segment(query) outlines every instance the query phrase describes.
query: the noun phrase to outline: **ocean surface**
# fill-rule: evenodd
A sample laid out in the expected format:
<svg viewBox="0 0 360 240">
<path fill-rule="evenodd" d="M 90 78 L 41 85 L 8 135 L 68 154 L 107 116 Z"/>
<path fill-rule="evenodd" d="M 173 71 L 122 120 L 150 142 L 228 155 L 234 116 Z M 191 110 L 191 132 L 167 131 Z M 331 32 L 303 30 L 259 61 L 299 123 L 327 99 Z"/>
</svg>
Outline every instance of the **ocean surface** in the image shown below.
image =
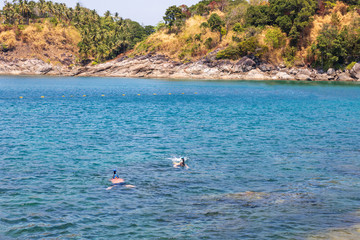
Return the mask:
<svg viewBox="0 0 360 240">
<path fill-rule="evenodd" d="M 217 81 L 174 81 L 143 79 L 87 78 L 4 77 L 0 78 L 0 239 L 275 239 L 305 239 L 335 228 L 345 228 L 359 223 L 360 195 L 360 85 L 332 83 Z M 108 190 L 114 167 L 127 183 L 137 186 L 132 189 L 118 186 Z M 186 157 L 189 169 L 174 168 L 172 162 L 181 157 Z"/>
</svg>

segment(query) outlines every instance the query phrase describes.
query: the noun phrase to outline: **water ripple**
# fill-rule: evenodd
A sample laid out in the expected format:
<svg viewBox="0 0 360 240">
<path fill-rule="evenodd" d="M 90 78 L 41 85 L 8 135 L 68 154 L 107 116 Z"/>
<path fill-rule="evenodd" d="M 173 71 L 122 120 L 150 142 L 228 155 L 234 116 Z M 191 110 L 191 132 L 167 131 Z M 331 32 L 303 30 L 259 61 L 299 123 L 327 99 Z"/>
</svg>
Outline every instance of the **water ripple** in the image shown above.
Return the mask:
<svg viewBox="0 0 360 240">
<path fill-rule="evenodd" d="M 0 239 L 303 239 L 313 235 L 327 236 L 331 229 L 346 229 L 360 222 L 359 216 L 352 214 L 359 206 L 360 92 L 359 85 L 282 83 L 276 82 L 200 82 L 94 78 L 42 78 L 0 77 Z M 137 186 L 132 189 L 117 187 L 109 190 L 111 174 L 114 167 L 127 183 Z M 174 169 L 171 159 L 184 156 L 190 169 Z M 41 95 L 49 96 L 40 100 Z"/>
</svg>

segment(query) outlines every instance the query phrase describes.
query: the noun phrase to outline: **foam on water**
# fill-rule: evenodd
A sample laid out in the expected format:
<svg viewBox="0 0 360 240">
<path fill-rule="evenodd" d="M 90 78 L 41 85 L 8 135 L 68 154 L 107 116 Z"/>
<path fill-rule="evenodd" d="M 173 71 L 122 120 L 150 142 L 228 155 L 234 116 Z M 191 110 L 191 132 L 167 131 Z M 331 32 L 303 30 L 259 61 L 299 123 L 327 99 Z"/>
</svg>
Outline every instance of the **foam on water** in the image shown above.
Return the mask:
<svg viewBox="0 0 360 240">
<path fill-rule="evenodd" d="M 181 161 L 183 157 L 186 163 L 188 160 L 188 158 L 186 157 L 180 156 L 182 157 L 172 157 L 168 159 L 171 160 L 173 164 L 176 164 L 181 162 Z"/>
</svg>

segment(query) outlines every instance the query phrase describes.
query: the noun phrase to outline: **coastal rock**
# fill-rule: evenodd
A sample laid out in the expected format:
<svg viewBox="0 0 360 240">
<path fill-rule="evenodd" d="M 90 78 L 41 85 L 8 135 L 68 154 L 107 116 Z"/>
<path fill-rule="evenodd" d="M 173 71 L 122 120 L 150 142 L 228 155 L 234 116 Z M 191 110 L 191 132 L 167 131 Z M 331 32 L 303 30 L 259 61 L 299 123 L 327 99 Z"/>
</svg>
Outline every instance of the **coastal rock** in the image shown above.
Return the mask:
<svg viewBox="0 0 360 240">
<path fill-rule="evenodd" d="M 68 57 L 66 57 L 61 60 L 59 61 L 64 65 L 68 66 L 72 64 L 73 64 L 73 59 Z"/>
<path fill-rule="evenodd" d="M 350 76 L 350 75 L 346 73 L 342 73 L 338 75 L 337 81 L 354 81 L 355 79 L 351 77 Z"/>
<path fill-rule="evenodd" d="M 330 77 L 326 74 L 317 74 L 315 80 L 318 81 L 328 81 Z"/>
<path fill-rule="evenodd" d="M 327 72 L 327 75 L 335 75 L 335 70 L 333 68 L 329 68 Z"/>
<path fill-rule="evenodd" d="M 354 79 L 360 80 L 360 62 L 358 63 L 356 63 L 350 71 L 350 73 L 351 77 L 356 78 Z"/>
<path fill-rule="evenodd" d="M 299 70 L 297 68 L 294 68 L 290 69 L 289 73 L 293 75 L 294 75 L 298 74 Z"/>
<path fill-rule="evenodd" d="M 335 73 L 336 74 L 338 75 L 344 72 L 345 71 L 343 71 L 339 69 L 340 70 L 336 70 Z"/>
<path fill-rule="evenodd" d="M 279 72 L 274 76 L 271 78 L 274 80 L 293 80 L 294 78 L 294 77 L 290 75 L 285 72 Z"/>
<path fill-rule="evenodd" d="M 262 62 L 257 58 L 250 56 L 244 57 L 235 63 L 228 60 L 216 60 L 211 59 L 211 55 L 203 58 L 196 62 L 183 63 L 174 61 L 163 55 L 150 54 L 143 56 L 138 56 L 131 58 L 126 56 L 110 61 L 92 66 L 88 65 L 84 67 L 64 64 L 54 66 L 39 59 L 16 59 L 18 58 L 7 59 L 3 56 L 0 56 L 0 74 L 19 75 L 19 74 L 34 75 L 73 76 L 89 76 L 112 77 L 136 77 L 186 79 L 230 79 L 257 80 L 296 80 L 307 81 L 311 80 L 324 81 L 332 80 L 345 81 L 354 81 L 360 78 L 360 63 L 356 64 L 351 71 L 344 72 L 339 72 L 336 76 L 334 69 L 329 69 L 328 73 L 323 73 L 307 68 L 296 68 L 288 69 Z M 68 55 L 63 55 L 62 59 L 69 58 L 68 64 L 73 57 Z"/>
<path fill-rule="evenodd" d="M 205 68 L 209 68 L 204 66 L 200 63 L 196 63 L 191 65 L 187 68 L 186 67 L 186 72 L 190 74 L 197 75 L 199 75 L 203 73 L 205 69 Z"/>
<path fill-rule="evenodd" d="M 268 72 L 273 70 L 274 68 L 272 65 L 268 64 L 261 64 L 259 67 L 259 69 L 263 72 Z"/>
<path fill-rule="evenodd" d="M 309 76 L 311 75 L 300 74 L 302 73 L 298 74 L 297 74 L 295 78 L 296 80 L 305 81 L 310 81 L 314 80 Z"/>
<path fill-rule="evenodd" d="M 247 72 L 255 68 L 256 64 L 253 60 L 247 57 L 244 57 L 238 61 L 234 66 L 234 72 Z"/>
<path fill-rule="evenodd" d="M 46 74 L 52 70 L 53 69 L 51 65 L 49 63 L 48 66 L 43 66 L 43 67 L 39 69 L 39 72 L 42 74 Z"/>
<path fill-rule="evenodd" d="M 254 69 L 250 71 L 247 74 L 247 79 L 258 80 L 265 80 L 269 79 L 269 77 L 257 69 Z"/>
<path fill-rule="evenodd" d="M 302 69 L 304 68 L 300 69 L 299 69 L 298 73 L 304 75 L 311 76 L 312 72 L 308 69 Z"/>
<path fill-rule="evenodd" d="M 219 71 L 221 72 L 228 73 L 232 73 L 232 67 L 234 67 L 230 64 L 222 64 L 218 66 Z"/>
</svg>

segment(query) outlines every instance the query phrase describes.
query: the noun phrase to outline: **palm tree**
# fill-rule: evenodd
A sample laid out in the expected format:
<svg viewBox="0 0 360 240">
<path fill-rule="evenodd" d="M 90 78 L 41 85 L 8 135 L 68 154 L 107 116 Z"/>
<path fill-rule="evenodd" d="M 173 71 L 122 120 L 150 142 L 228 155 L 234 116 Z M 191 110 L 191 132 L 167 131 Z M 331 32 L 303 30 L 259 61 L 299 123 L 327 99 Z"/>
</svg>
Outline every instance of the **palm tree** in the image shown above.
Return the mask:
<svg viewBox="0 0 360 240">
<path fill-rule="evenodd" d="M 5 22 L 5 23 L 12 24 L 14 24 L 16 19 L 15 20 L 16 13 L 15 15 L 15 10 L 14 5 L 6 1 L 5 2 L 5 6 L 3 8 L 3 15 L 5 19 L 4 18 Z"/>
<path fill-rule="evenodd" d="M 19 0 L 19 2 L 18 6 L 19 12 L 21 16 L 21 17 L 26 19 L 26 24 L 29 24 L 29 21 L 31 10 L 30 8 L 27 0 Z M 19 20 L 19 25 L 20 23 L 20 18 Z"/>
<path fill-rule="evenodd" d="M 40 17 L 46 17 L 47 15 L 48 10 L 48 6 L 45 0 L 39 0 L 38 4 L 37 5 L 39 9 L 40 13 Z"/>
</svg>

